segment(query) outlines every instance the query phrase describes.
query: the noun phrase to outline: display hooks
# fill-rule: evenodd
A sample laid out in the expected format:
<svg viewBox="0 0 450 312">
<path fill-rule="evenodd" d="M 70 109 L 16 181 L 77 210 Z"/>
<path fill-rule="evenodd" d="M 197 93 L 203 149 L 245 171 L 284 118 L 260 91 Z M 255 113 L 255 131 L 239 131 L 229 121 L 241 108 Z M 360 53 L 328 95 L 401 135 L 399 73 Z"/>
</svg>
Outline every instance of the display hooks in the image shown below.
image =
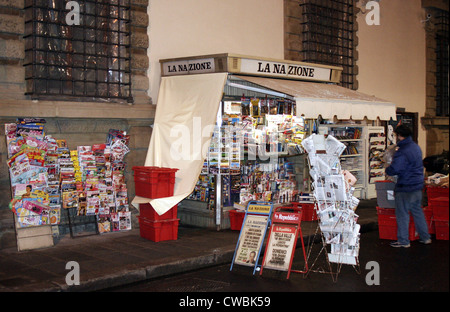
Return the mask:
<svg viewBox="0 0 450 312">
<path fill-rule="evenodd" d="M 311 187 L 314 198 L 314 206 L 319 220 L 314 235 L 308 239 L 308 249 L 307 262 L 309 262 L 316 239 L 320 232 L 321 246 L 308 270 L 304 275 L 305 279 L 310 272 L 327 273 L 331 275 L 333 282 L 336 282 L 343 264 L 351 264 L 356 272 L 360 275 L 359 255 L 359 234 L 360 226 L 356 222 L 358 216 L 353 212 L 360 200 L 353 196 L 353 189 L 349 183 L 348 172 L 345 179 L 340 164 L 339 157 L 346 146 L 330 135 L 326 138 L 322 135 L 313 134 L 301 143 L 308 154 L 308 164 L 313 181 Z M 319 259 L 324 252 L 327 268 L 317 268 Z M 337 264 L 334 270 L 332 263 Z M 330 246 L 330 252 L 327 251 Z"/>
</svg>

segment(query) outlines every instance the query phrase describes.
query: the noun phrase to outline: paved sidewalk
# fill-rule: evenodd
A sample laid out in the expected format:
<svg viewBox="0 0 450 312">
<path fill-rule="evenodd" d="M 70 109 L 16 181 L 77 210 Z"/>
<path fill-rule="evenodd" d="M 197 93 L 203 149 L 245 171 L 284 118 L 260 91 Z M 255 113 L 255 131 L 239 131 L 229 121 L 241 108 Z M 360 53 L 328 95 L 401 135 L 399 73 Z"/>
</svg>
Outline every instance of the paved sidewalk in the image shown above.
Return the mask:
<svg viewBox="0 0 450 312">
<path fill-rule="evenodd" d="M 53 247 L 36 250 L 18 252 L 16 248 L 0 250 L 0 292 L 31 292 L 94 291 L 165 276 L 196 269 L 231 262 L 239 235 L 239 231 L 209 229 L 186 227 L 180 224 L 178 232 L 178 240 L 153 242 L 140 237 L 139 229 L 133 229 L 129 231 L 87 236 L 71 239 L 69 235 L 63 238 Z M 358 222 L 361 226 L 361 233 L 377 229 L 376 201 L 361 201 L 356 213 L 360 216 Z M 70 261 L 77 261 L 80 267 L 80 286 L 67 286 L 66 281 L 66 276 L 72 268 L 66 269 L 66 264 Z M 302 230 L 305 241 L 315 233 L 317 222 L 312 222 L 302 222 Z"/>
</svg>

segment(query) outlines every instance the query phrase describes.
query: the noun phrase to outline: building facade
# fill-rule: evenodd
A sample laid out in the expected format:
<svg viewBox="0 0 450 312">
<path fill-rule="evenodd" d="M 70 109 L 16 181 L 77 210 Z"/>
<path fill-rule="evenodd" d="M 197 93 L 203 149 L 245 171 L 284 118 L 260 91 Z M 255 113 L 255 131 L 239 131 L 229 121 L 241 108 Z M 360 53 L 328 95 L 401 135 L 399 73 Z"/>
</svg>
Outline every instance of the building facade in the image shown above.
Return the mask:
<svg viewBox="0 0 450 312">
<path fill-rule="evenodd" d="M 151 128 L 157 104 L 160 76 L 160 59 L 223 53 L 231 53 L 270 58 L 313 62 L 344 67 L 342 85 L 395 103 L 400 111 L 411 115 L 416 123 L 418 143 L 426 156 L 439 154 L 448 149 L 448 68 L 445 76 L 444 68 L 448 67 L 448 2 L 441 0 L 410 0 L 407 5 L 403 0 L 380 1 L 352 0 L 343 1 L 301 0 L 200 0 L 182 1 L 135 0 L 119 1 L 118 8 L 126 7 L 129 11 L 125 17 L 130 20 L 128 31 L 129 41 L 120 42 L 128 53 L 123 59 L 130 61 L 122 74 L 129 74 L 129 80 L 124 81 L 130 96 L 116 99 L 97 97 L 86 92 L 89 88 L 85 78 L 77 80 L 84 82 L 85 97 L 69 96 L 63 92 L 50 97 L 30 95 L 30 78 L 56 79 L 48 73 L 43 76 L 29 75 L 27 64 L 40 65 L 29 61 L 27 51 L 40 50 L 29 38 L 29 21 L 39 24 L 39 15 L 29 16 L 29 7 L 40 1 L 16 0 L 0 0 L 0 124 L 12 122 L 18 117 L 41 117 L 47 120 L 46 127 L 48 134 L 67 139 L 69 146 L 88 145 L 104 141 L 109 129 L 125 130 L 131 135 L 130 152 L 127 158 L 127 179 L 130 201 L 134 196 L 132 166 L 144 164 L 151 133 Z M 15 244 L 13 222 L 8 205 L 11 198 L 7 160 L 6 142 L 3 132 L 0 141 L 0 249 Z M 72 81 L 76 82 L 75 73 L 64 71 Z M 72 95 L 79 91 L 73 83 L 69 89 Z M 96 1 L 114 6 L 117 1 Z M 93 13 L 94 18 L 102 18 L 102 14 Z M 83 10 L 85 1 L 79 0 Z M 61 7 L 58 12 L 68 14 Z M 119 27 L 118 36 L 123 32 Z M 87 53 L 85 59 L 92 55 Z"/>
</svg>

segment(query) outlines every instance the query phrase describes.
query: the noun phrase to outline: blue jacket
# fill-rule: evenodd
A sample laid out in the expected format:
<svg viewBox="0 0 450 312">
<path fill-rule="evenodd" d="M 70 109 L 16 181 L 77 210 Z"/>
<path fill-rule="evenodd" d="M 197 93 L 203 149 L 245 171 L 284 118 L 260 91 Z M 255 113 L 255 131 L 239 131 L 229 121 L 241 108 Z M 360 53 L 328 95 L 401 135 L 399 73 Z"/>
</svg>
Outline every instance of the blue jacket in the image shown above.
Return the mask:
<svg viewBox="0 0 450 312">
<path fill-rule="evenodd" d="M 386 174 L 390 176 L 398 176 L 395 188 L 395 192 L 411 192 L 424 189 L 424 170 L 421 148 L 413 141 L 411 137 L 408 137 L 403 140 L 398 142 L 397 145 L 399 148 L 394 155 L 393 160 L 390 166 L 386 168 Z"/>
</svg>

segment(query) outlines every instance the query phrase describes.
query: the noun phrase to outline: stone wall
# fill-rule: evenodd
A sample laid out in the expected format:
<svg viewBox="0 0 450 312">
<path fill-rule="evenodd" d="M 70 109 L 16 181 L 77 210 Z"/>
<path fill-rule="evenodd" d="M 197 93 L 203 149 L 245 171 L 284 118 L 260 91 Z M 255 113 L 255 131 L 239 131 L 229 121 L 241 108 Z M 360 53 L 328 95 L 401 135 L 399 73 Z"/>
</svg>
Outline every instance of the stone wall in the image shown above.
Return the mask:
<svg viewBox="0 0 450 312">
<path fill-rule="evenodd" d="M 134 197 L 134 188 L 132 167 L 144 165 L 146 155 L 151 134 L 151 126 L 154 118 L 155 108 L 147 93 L 149 82 L 147 72 L 149 65 L 147 51 L 149 44 L 147 29 L 149 22 L 147 12 L 148 0 L 131 0 L 132 7 L 131 16 L 132 45 L 131 54 L 132 88 L 133 104 L 123 103 L 65 101 L 33 101 L 25 94 L 25 71 L 23 66 L 25 44 L 23 36 L 24 32 L 24 0 L 0 0 L 0 249 L 15 246 L 16 241 L 12 214 L 8 207 L 11 196 L 8 168 L 6 164 L 7 156 L 6 141 L 4 133 L 4 123 L 15 122 L 17 117 L 40 117 L 46 119 L 46 133 L 58 138 L 67 140 L 70 149 L 80 145 L 89 145 L 105 142 L 109 129 L 126 130 L 130 135 L 130 152 L 126 157 L 126 177 L 130 202 Z M 132 225 L 137 226 L 135 217 Z M 137 211 L 130 206 L 135 215 Z"/>
<path fill-rule="evenodd" d="M 24 0 L 0 0 L 0 98 L 7 99 L 29 99 L 24 95 L 25 89 L 25 71 L 23 65 L 25 54 L 25 40 L 23 37 L 25 29 L 24 6 Z M 149 65 L 149 60 L 147 54 L 147 50 L 149 46 L 149 39 L 147 33 L 147 29 L 149 22 L 147 11 L 148 0 L 131 0 L 131 43 L 132 47 L 131 51 L 132 89 L 134 104 L 151 104 L 151 100 L 147 94 L 149 83 L 147 72 Z"/>
<path fill-rule="evenodd" d="M 449 118 L 436 116 L 436 45 L 436 22 L 435 17 L 439 15 L 438 10 L 444 10 L 448 12 L 449 8 L 448 1 L 438 0 L 423 0 L 422 4 L 427 15 L 431 16 L 428 20 L 423 23 L 426 31 L 426 106 L 425 116 L 421 118 L 422 126 L 427 130 L 427 148 L 424 156 L 431 156 L 440 154 L 444 151 L 449 151 Z"/>
</svg>

